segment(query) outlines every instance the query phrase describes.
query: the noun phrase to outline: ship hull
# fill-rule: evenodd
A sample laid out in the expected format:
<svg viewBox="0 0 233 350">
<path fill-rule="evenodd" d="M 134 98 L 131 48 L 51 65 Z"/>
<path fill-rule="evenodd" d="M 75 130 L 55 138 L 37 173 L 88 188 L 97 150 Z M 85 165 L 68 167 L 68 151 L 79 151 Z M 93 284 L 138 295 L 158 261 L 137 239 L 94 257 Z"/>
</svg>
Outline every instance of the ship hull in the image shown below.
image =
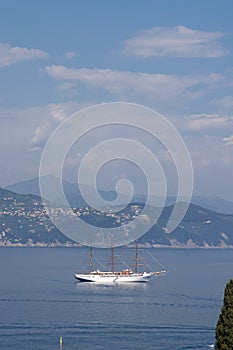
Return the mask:
<svg viewBox="0 0 233 350">
<path fill-rule="evenodd" d="M 81 274 L 75 274 L 74 277 L 81 282 L 85 282 L 104 283 L 131 283 L 144 282 L 148 282 L 150 278 L 155 274 L 152 273 L 145 273 L 141 274 L 134 274 L 127 276 L 107 275 Z"/>
</svg>

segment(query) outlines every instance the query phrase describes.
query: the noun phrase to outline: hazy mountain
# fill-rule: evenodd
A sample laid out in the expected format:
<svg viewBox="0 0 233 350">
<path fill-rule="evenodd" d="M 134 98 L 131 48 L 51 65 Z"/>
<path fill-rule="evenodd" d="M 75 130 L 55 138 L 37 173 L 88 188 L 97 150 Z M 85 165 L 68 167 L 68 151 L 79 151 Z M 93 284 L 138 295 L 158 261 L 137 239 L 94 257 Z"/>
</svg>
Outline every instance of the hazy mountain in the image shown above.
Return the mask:
<svg viewBox="0 0 233 350">
<path fill-rule="evenodd" d="M 82 207 L 87 205 L 83 198 L 78 186 L 77 183 L 71 183 L 63 180 L 63 189 L 67 199 L 71 207 Z M 40 196 L 39 177 L 33 179 L 13 184 L 6 187 L 6 189 L 22 194 L 32 194 Z M 53 176 L 46 176 L 46 180 L 48 187 L 51 192 L 56 193 L 56 186 L 54 186 L 60 182 L 60 179 Z M 105 200 L 110 201 L 114 200 L 118 194 L 114 191 L 106 191 L 100 190 L 99 193 Z M 90 194 L 91 189 L 88 185 L 84 185 L 85 192 Z M 55 202 L 59 204 L 59 197 L 55 198 Z M 125 197 L 125 202 L 127 202 L 127 197 Z"/>
<path fill-rule="evenodd" d="M 228 214 L 233 214 L 233 202 L 228 201 L 216 196 L 205 197 L 199 196 L 193 196 L 192 199 L 192 203 L 196 204 L 208 209 L 218 212 Z"/>
<path fill-rule="evenodd" d="M 140 238 L 139 243 L 146 245 L 151 245 L 173 247 L 233 247 L 233 215 L 222 214 L 191 204 L 184 218 L 178 227 L 171 234 L 166 232 L 166 225 L 171 213 L 172 206 L 165 207 L 158 221 L 144 236 Z M 8 190 L 0 189 L 0 245 L 9 245 L 13 244 L 18 245 L 36 245 L 73 244 L 73 242 L 66 237 L 52 224 L 43 207 L 40 196 L 19 194 Z M 131 220 L 137 211 L 139 214 L 144 205 L 140 203 L 133 203 L 120 212 L 117 213 L 110 217 L 103 213 L 97 214 L 91 209 L 77 209 L 80 218 L 96 226 L 115 227 L 125 223 Z"/>
<path fill-rule="evenodd" d="M 211 196 L 207 197 L 203 196 L 193 196 L 191 202 L 205 208 L 221 213 L 229 214 L 233 214 L 233 202 L 227 201 L 219 197 L 215 196 Z M 77 184 L 63 181 L 63 186 L 66 197 L 69 203 L 73 207 L 79 207 L 86 206 L 86 202 L 84 201 Z M 21 182 L 7 186 L 6 189 L 22 194 L 31 194 L 40 195 L 39 182 L 39 177 L 33 179 Z M 99 193 L 105 200 L 110 201 L 114 200 L 118 194 L 114 191 L 105 191 L 100 189 Z M 53 176 L 47 176 L 48 185 L 52 192 L 55 187 L 55 183 L 61 180 Z M 133 200 L 134 202 L 138 202 L 145 203 L 146 199 L 146 196 L 141 194 L 135 194 Z M 166 206 L 174 204 L 177 198 L 173 196 L 168 196 L 166 200 Z M 123 200 L 122 203 L 126 203 L 130 200 L 127 196 L 123 196 Z M 85 186 L 85 192 L 90 193 L 91 189 L 88 185 Z M 57 198 L 58 203 L 60 198 Z"/>
</svg>

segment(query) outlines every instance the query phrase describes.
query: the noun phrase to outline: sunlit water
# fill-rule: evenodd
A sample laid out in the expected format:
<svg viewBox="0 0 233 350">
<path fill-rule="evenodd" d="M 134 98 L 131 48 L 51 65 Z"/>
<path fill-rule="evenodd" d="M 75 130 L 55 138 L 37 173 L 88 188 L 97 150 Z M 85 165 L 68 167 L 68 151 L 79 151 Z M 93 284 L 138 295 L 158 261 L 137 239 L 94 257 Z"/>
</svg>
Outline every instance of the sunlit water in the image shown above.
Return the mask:
<svg viewBox="0 0 233 350">
<path fill-rule="evenodd" d="M 170 271 L 167 275 L 152 280 L 148 283 L 125 285 L 99 285 L 74 282 L 73 273 L 84 268 L 88 258 L 88 249 L 82 248 L 0 248 L 0 349 L 35 350 L 39 349 L 54 350 L 59 349 L 59 336 L 63 337 L 63 350 L 84 349 L 91 350 L 114 349 L 118 350 L 137 349 L 158 350 L 209 349 L 214 342 L 214 329 L 222 304 L 224 286 L 229 279 L 233 277 L 233 250 L 198 250 L 152 249 L 148 251 Z M 116 254 L 120 254 L 128 263 L 135 252 L 131 249 L 117 249 Z M 99 260 L 104 261 L 110 253 L 105 250 L 94 251 Z M 144 250 L 143 255 L 153 268 L 159 269 Z"/>
</svg>

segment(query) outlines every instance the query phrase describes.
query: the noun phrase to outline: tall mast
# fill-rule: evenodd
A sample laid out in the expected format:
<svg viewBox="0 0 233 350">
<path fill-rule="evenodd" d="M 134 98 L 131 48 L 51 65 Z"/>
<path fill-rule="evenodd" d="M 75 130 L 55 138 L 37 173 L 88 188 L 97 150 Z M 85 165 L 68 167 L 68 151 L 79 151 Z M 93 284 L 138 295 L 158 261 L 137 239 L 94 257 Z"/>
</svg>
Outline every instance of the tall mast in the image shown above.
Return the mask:
<svg viewBox="0 0 233 350">
<path fill-rule="evenodd" d="M 90 250 L 90 257 L 89 262 L 90 268 L 90 272 L 94 271 L 93 255 L 92 247 L 91 245 Z"/>
<path fill-rule="evenodd" d="M 138 241 L 136 241 L 136 249 L 135 264 L 135 272 L 138 273 Z"/>
<path fill-rule="evenodd" d="M 112 252 L 111 256 L 112 266 L 112 272 L 114 273 L 115 272 L 115 268 L 114 253 L 114 248 L 112 245 Z"/>
</svg>

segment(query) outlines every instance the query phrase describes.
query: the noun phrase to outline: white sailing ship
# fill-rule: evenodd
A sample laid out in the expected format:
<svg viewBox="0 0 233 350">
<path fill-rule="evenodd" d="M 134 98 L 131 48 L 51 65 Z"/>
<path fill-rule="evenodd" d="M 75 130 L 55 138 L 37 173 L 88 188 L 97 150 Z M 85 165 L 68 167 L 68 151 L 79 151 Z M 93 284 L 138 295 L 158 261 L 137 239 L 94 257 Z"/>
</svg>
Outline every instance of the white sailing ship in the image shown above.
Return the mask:
<svg viewBox="0 0 233 350">
<path fill-rule="evenodd" d="M 132 269 L 124 269 L 120 271 L 115 271 L 114 247 L 112 250 L 112 256 L 111 254 L 112 266 L 111 271 L 102 271 L 98 269 L 94 270 L 93 258 L 92 247 L 90 253 L 90 273 L 78 273 L 74 274 L 74 277 L 81 282 L 92 282 L 105 284 L 106 283 L 121 283 L 144 282 L 148 282 L 151 277 L 164 275 L 168 271 L 164 270 L 151 272 L 139 272 L 138 269 L 139 265 L 138 252 L 138 245 L 136 242 L 135 270 L 134 272 Z"/>
</svg>

